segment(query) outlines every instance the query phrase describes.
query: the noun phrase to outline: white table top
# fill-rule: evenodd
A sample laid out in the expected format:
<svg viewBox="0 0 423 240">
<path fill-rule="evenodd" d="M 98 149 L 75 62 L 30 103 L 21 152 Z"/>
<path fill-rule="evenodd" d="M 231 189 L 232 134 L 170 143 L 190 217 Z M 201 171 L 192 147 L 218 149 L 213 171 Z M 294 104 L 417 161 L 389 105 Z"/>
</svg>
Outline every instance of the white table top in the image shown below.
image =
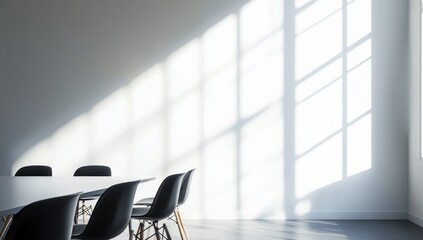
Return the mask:
<svg viewBox="0 0 423 240">
<path fill-rule="evenodd" d="M 137 180 L 141 180 L 141 183 L 151 181 L 155 179 L 154 177 L 139 178 L 121 177 L 16 177 L 0 176 L 0 216 L 10 215 L 19 211 L 24 206 L 36 201 L 49 198 L 66 195 L 74 193 L 83 192 L 83 196 L 104 191 L 104 190 L 113 185 L 119 183 Z"/>
</svg>

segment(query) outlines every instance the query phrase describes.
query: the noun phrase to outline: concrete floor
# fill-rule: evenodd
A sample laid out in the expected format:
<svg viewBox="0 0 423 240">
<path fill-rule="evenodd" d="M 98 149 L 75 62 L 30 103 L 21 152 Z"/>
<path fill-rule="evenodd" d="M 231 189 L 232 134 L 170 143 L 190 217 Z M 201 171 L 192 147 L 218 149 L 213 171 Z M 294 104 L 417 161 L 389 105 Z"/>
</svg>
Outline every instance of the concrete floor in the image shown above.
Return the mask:
<svg viewBox="0 0 423 240">
<path fill-rule="evenodd" d="M 423 228 L 420 227 L 406 220 L 353 220 L 331 221 L 310 220 L 296 221 L 281 221 L 249 220 L 186 220 L 186 225 L 187 231 L 191 240 L 215 240 L 219 239 L 232 240 L 272 240 L 276 239 L 297 240 L 373 240 L 423 240 Z M 175 225 L 170 222 L 168 224 L 173 239 L 180 239 L 178 231 Z M 115 239 L 128 239 L 128 233 L 126 230 L 123 234 Z M 134 227 L 138 223 L 134 221 Z"/>
<path fill-rule="evenodd" d="M 313 220 L 300 220 L 296 221 L 290 220 L 274 220 L 270 221 L 264 220 L 186 220 L 185 223 L 190 240 L 216 240 L 220 239 L 231 240 L 273 240 L 277 239 L 292 240 L 423 240 L 423 228 L 420 227 L 407 220 L 339 220 L 335 221 Z M 167 222 L 173 240 L 177 240 L 181 239 L 176 225 L 172 222 Z M 128 230 L 125 230 L 121 235 L 115 238 L 115 240 L 129 240 Z M 133 221 L 133 225 L 136 230 L 137 225 L 137 221 Z M 150 238 L 152 240 L 156 238 Z"/>
</svg>

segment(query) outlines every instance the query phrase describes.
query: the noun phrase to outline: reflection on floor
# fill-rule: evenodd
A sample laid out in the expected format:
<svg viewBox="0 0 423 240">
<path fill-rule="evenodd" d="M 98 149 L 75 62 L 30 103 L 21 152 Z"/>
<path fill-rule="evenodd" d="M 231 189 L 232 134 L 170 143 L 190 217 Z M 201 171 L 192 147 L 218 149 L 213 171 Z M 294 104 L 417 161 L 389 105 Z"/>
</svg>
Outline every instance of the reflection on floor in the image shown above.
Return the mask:
<svg viewBox="0 0 423 240">
<path fill-rule="evenodd" d="M 234 240 L 272 240 L 276 239 L 297 240 L 339 240 L 343 239 L 348 240 L 419 240 L 423 239 L 423 228 L 405 220 L 394 220 L 380 221 L 370 220 L 356 221 L 352 220 L 334 221 L 309 220 L 295 221 L 289 221 L 241 220 L 186 220 L 186 227 L 191 240 L 215 240 L 219 239 Z M 173 239 L 180 239 L 176 226 L 170 222 L 168 224 Z M 128 232 L 126 231 L 116 239 L 128 239 Z M 133 222 L 134 227 L 138 222 Z"/>
<path fill-rule="evenodd" d="M 423 240 L 423 228 L 420 227 L 406 220 L 350 220 L 334 221 L 312 220 L 290 221 L 276 220 L 272 221 L 260 220 L 186 220 L 186 226 L 190 240 L 216 240 L 220 239 L 231 240 L 273 240 L 277 239 L 290 240 Z M 177 240 L 181 239 L 178 230 L 173 222 L 167 223 L 173 239 Z M 114 240 L 128 240 L 128 229 Z M 135 220 L 132 225 L 136 228 L 137 223 Z"/>
</svg>

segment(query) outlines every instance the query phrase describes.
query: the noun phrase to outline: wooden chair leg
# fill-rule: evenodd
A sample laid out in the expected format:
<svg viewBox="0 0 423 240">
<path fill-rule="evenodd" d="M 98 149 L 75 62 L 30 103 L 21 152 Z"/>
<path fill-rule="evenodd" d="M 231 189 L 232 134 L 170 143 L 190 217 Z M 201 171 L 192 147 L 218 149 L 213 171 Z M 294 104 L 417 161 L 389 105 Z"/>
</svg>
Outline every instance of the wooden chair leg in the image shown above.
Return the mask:
<svg viewBox="0 0 423 240">
<path fill-rule="evenodd" d="M 139 238 L 140 240 L 144 240 L 144 227 L 145 229 L 144 221 L 140 222 L 140 228 L 141 226 L 140 232 L 140 234 Z"/>
<path fill-rule="evenodd" d="M 180 219 L 178 214 L 177 209 L 175 209 L 174 214 L 174 215 L 176 219 L 176 223 L 178 227 L 179 232 L 182 240 L 185 240 L 184 236 L 183 227 L 182 229 L 181 219 Z"/>
<path fill-rule="evenodd" d="M 181 235 L 182 239 L 184 240 L 188 240 L 189 239 L 187 234 L 185 226 L 182 219 L 178 208 L 176 208 L 175 211 L 175 216 L 177 216 L 177 217 L 178 226 L 181 225 L 181 228 L 183 233 L 182 232 Z M 183 237 L 182 237 L 182 233 L 184 235 Z"/>
<path fill-rule="evenodd" d="M 4 219 L 4 223 L 3 227 L 0 232 L 0 239 L 3 239 L 13 219 L 13 215 L 10 215 L 3 218 Z"/>
</svg>

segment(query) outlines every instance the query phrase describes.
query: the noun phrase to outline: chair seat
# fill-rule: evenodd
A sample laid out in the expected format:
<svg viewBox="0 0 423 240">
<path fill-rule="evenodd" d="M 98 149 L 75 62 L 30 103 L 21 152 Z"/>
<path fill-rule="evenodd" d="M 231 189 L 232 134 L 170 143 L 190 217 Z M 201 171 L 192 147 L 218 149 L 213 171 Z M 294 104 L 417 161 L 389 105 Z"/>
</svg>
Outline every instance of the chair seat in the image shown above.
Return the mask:
<svg viewBox="0 0 423 240">
<path fill-rule="evenodd" d="M 151 208 L 145 207 L 136 207 L 132 209 L 132 213 L 131 216 L 132 218 L 136 218 L 144 216 L 150 209 Z"/>
<path fill-rule="evenodd" d="M 84 230 L 87 225 L 85 224 L 74 224 L 73 227 L 72 232 L 72 236 L 76 236 L 81 234 Z"/>
<path fill-rule="evenodd" d="M 148 197 L 150 198 L 145 198 L 138 201 L 139 202 L 134 203 L 134 205 L 138 205 L 151 206 L 152 203 L 154 199 L 154 197 Z"/>
</svg>

